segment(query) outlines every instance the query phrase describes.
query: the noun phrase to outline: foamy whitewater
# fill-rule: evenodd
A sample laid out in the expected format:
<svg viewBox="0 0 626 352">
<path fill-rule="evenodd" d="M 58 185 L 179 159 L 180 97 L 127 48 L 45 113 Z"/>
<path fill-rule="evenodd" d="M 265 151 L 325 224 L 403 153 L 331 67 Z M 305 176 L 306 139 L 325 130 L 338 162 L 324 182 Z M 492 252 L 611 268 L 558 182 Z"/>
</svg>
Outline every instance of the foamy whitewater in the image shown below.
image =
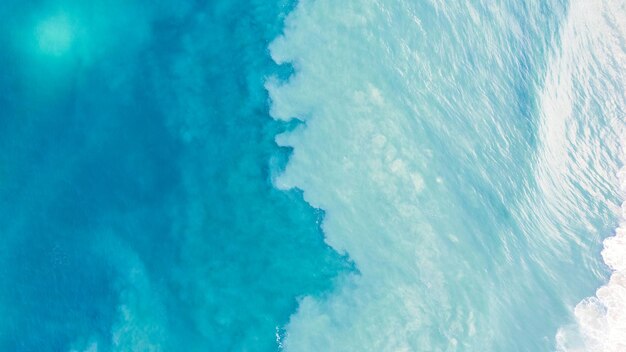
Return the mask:
<svg viewBox="0 0 626 352">
<path fill-rule="evenodd" d="M 286 171 L 275 182 L 281 189 L 302 188 L 307 202 L 326 211 L 323 228 L 327 243 L 353 260 L 359 273 L 345 276 L 333 293 L 319 297 L 304 297 L 290 320 L 282 345 L 286 351 L 414 351 L 424 350 L 469 351 L 623 351 L 626 347 L 626 297 L 624 269 L 626 254 L 623 229 L 605 242 L 604 261 L 615 272 L 594 298 L 582 300 L 607 279 L 607 270 L 599 255 L 601 239 L 615 232 L 621 199 L 619 189 L 620 145 L 624 139 L 626 63 L 626 6 L 624 1 L 531 1 L 527 2 L 349 1 L 301 1 L 286 22 L 285 33 L 270 45 L 273 60 L 294 65 L 295 73 L 286 83 L 271 79 L 267 85 L 272 101 L 271 116 L 286 120 L 297 118 L 305 122 L 298 130 L 277 136 L 277 143 L 294 149 Z"/>
<path fill-rule="evenodd" d="M 304 352 L 421 351 L 529 352 L 625 352 L 626 343 L 626 0 L 249 0 L 158 0 L 1 0 L 0 13 L 0 351 L 142 352 L 267 351 Z"/>
</svg>

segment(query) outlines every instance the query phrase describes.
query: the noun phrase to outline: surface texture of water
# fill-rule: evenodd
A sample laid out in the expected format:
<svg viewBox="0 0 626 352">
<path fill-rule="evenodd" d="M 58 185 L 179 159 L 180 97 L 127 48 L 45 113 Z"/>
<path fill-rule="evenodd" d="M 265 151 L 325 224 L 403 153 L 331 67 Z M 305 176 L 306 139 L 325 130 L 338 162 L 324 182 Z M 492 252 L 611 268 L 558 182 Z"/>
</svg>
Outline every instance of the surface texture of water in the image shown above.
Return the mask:
<svg viewBox="0 0 626 352">
<path fill-rule="evenodd" d="M 0 6 L 0 351 L 626 351 L 626 258 L 624 222 L 624 141 L 626 137 L 626 4 L 623 0 L 473 1 L 406 0 L 194 1 L 8 1 Z"/>
</svg>

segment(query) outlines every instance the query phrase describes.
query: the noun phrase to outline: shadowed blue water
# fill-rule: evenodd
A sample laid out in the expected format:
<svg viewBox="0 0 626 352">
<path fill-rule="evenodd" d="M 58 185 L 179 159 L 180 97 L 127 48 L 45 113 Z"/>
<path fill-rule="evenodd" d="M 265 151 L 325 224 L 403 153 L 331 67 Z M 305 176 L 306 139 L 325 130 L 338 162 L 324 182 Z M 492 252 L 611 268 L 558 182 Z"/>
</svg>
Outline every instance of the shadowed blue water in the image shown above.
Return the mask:
<svg viewBox="0 0 626 352">
<path fill-rule="evenodd" d="M 289 151 L 276 148 L 273 136 L 287 127 L 269 119 L 264 77 L 280 71 L 270 60 L 266 44 L 279 33 L 284 15 L 292 8 L 289 1 L 215 2 L 40 1 L 36 2 L 4 1 L 0 6 L 0 66 L 0 287 L 0 351 L 80 351 L 97 346 L 98 351 L 138 351 L 275 350 L 277 335 L 296 306 L 296 297 L 325 291 L 339 272 L 350 269 L 346 261 L 325 245 L 318 226 L 323 214 L 303 203 L 300 193 L 274 190 L 270 177 L 283 166 Z"/>
</svg>

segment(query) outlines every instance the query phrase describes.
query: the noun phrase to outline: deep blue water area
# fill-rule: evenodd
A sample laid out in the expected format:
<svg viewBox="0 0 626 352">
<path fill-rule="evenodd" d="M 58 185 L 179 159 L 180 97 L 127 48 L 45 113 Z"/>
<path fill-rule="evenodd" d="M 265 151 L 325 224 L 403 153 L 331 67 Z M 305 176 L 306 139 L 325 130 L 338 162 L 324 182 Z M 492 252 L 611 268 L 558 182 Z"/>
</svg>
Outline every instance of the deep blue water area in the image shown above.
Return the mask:
<svg viewBox="0 0 626 352">
<path fill-rule="evenodd" d="M 0 351 L 43 351 L 96 350 L 276 351 L 283 327 L 301 296 L 327 291 L 338 273 L 352 270 L 348 260 L 325 245 L 319 226 L 323 213 L 307 205 L 299 192 L 274 189 L 271 178 L 285 165 L 290 150 L 277 148 L 273 136 L 290 127 L 274 121 L 268 116 L 268 97 L 263 85 L 269 75 L 289 76 L 290 67 L 275 67 L 268 55 L 267 44 L 280 33 L 284 17 L 294 7 L 292 1 L 158 1 L 7 1 L 0 5 L 0 168 Z"/>
</svg>

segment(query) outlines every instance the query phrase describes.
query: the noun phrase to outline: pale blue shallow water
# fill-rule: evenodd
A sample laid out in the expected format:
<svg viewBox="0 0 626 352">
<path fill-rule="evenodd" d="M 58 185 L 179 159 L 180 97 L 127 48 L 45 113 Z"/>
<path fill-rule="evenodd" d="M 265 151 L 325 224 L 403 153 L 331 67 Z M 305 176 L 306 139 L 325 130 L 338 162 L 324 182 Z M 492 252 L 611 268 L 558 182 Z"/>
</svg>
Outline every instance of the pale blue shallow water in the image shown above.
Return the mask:
<svg viewBox="0 0 626 352">
<path fill-rule="evenodd" d="M 620 225 L 626 177 L 621 176 L 626 109 L 626 5 L 623 0 L 474 1 L 469 2 L 360 0 L 247 1 L 8 1 L 0 3 L 0 340 L 0 351 L 621 351 L 626 350 L 626 233 Z"/>
</svg>

